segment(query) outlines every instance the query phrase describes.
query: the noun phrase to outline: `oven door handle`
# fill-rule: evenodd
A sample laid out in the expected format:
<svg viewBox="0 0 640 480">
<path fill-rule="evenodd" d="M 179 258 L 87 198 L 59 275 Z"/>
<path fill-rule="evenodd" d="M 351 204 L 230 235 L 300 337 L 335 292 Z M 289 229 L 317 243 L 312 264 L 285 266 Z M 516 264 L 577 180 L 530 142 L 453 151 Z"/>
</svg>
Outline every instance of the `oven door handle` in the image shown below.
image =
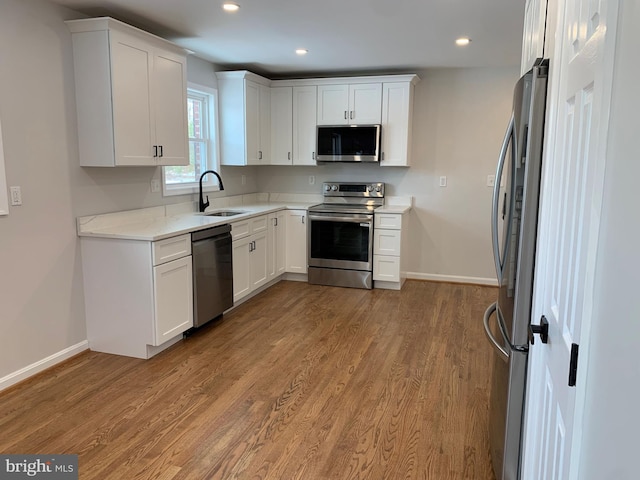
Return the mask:
<svg viewBox="0 0 640 480">
<path fill-rule="evenodd" d="M 354 214 L 354 215 L 345 216 L 338 214 L 328 214 L 324 215 L 310 214 L 308 219 L 311 221 L 336 221 L 354 223 L 366 223 L 366 225 L 360 225 L 362 226 L 371 227 L 373 220 L 371 216 L 365 215 Z"/>
</svg>

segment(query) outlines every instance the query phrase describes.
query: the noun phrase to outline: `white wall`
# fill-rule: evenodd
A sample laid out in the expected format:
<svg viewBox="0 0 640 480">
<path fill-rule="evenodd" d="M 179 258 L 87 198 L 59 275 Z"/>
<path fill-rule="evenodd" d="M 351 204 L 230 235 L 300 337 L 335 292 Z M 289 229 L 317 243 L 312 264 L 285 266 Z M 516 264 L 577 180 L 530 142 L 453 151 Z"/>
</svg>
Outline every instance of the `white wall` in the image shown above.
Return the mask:
<svg viewBox="0 0 640 480">
<path fill-rule="evenodd" d="M 487 175 L 495 173 L 495 164 L 511 110 L 513 88 L 519 76 L 519 68 L 441 69 L 417 72 L 422 80 L 416 86 L 414 108 L 413 143 L 413 159 L 411 168 L 383 168 L 376 165 L 329 165 L 314 167 L 261 167 L 265 174 L 258 182 L 258 190 L 272 192 L 320 192 L 321 182 L 337 180 L 350 181 L 383 181 L 387 183 L 387 195 L 410 195 L 415 197 L 415 207 L 410 215 L 409 246 L 413 276 L 428 278 L 462 277 L 470 281 L 495 280 L 490 239 L 490 206 L 492 189 L 486 186 Z M 447 188 L 437 186 L 441 175 L 447 176 Z M 316 176 L 316 186 L 309 185 L 308 175 Z"/>
<path fill-rule="evenodd" d="M 640 107 L 637 80 L 640 76 L 640 66 L 637 57 L 640 46 L 640 5 L 636 2 L 620 2 L 610 127 L 604 195 L 597 265 L 597 278 L 589 359 L 584 359 L 584 368 L 588 368 L 589 379 L 587 383 L 580 478 L 586 480 L 634 480 L 638 478 L 638 433 L 640 429 L 640 416 L 638 409 L 640 394 L 640 360 L 638 355 L 640 338 L 640 297 L 637 292 L 640 285 L 640 218 L 638 214 L 640 203 L 640 190 L 637 183 L 640 178 L 640 145 L 638 141 L 638 114 Z"/>
</svg>

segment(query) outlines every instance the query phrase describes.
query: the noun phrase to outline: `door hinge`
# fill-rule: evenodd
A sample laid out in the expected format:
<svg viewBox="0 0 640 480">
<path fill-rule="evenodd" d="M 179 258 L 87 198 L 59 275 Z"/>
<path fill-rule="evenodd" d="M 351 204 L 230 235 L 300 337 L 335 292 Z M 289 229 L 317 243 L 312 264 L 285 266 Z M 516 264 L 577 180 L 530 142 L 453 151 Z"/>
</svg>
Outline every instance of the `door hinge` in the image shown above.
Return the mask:
<svg viewBox="0 0 640 480">
<path fill-rule="evenodd" d="M 569 374 L 568 385 L 573 388 L 576 384 L 578 359 L 579 344 L 572 343 L 570 357 Z"/>
</svg>

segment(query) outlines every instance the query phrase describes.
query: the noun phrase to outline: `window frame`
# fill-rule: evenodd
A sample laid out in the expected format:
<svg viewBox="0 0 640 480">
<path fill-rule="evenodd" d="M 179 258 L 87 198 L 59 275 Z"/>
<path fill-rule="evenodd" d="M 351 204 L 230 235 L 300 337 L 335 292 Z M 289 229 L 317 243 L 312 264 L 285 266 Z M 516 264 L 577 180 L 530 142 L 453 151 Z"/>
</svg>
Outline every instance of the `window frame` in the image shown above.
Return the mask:
<svg viewBox="0 0 640 480">
<path fill-rule="evenodd" d="M 212 169 L 218 171 L 220 166 L 218 122 L 218 93 L 217 89 L 194 83 L 188 81 L 187 90 L 187 97 L 192 96 L 206 101 L 206 118 L 204 122 L 206 126 L 207 164 L 204 168 L 208 170 Z M 162 196 L 170 196 L 190 194 L 195 194 L 199 193 L 199 186 L 198 182 L 187 182 L 180 184 L 167 184 L 165 170 L 168 167 L 162 167 Z M 209 175 L 202 180 L 203 192 L 215 192 L 220 191 L 217 180 L 214 175 Z M 192 140 L 188 138 L 188 144 Z"/>
</svg>

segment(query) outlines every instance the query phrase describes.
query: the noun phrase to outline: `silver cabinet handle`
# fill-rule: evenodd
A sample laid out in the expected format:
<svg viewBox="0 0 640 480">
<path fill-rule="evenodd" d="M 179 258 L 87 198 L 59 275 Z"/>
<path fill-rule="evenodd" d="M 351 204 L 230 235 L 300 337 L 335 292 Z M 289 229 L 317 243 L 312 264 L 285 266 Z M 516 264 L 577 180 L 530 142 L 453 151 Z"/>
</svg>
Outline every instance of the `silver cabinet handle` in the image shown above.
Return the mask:
<svg viewBox="0 0 640 480">
<path fill-rule="evenodd" d="M 261 160 L 262 160 L 262 151 L 258 151 L 258 159 Z"/>
<path fill-rule="evenodd" d="M 315 160 L 315 152 L 312 152 L 312 159 Z"/>
<path fill-rule="evenodd" d="M 344 118 L 345 120 L 348 118 L 347 114 L 349 113 L 346 111 L 344 111 Z"/>
<path fill-rule="evenodd" d="M 502 177 L 503 170 L 506 159 L 508 147 L 511 139 L 513 138 L 515 121 L 514 114 L 512 113 L 503 141 L 497 166 L 493 192 L 492 218 L 491 222 L 492 230 L 492 241 L 494 260 L 498 282 L 502 284 L 503 263 L 500 257 L 498 231 L 498 217 L 499 203 L 500 181 Z"/>
<path fill-rule="evenodd" d="M 154 151 L 153 158 L 158 157 L 158 146 L 156 145 L 153 146 Z"/>
<path fill-rule="evenodd" d="M 163 147 L 161 144 L 159 147 L 160 151 L 159 149 L 159 157 L 163 157 Z"/>
<path fill-rule="evenodd" d="M 291 160 L 291 152 L 288 152 L 288 160 Z"/>
<path fill-rule="evenodd" d="M 354 117 L 354 112 L 352 111 L 350 111 L 350 119 L 353 119 Z"/>
</svg>

